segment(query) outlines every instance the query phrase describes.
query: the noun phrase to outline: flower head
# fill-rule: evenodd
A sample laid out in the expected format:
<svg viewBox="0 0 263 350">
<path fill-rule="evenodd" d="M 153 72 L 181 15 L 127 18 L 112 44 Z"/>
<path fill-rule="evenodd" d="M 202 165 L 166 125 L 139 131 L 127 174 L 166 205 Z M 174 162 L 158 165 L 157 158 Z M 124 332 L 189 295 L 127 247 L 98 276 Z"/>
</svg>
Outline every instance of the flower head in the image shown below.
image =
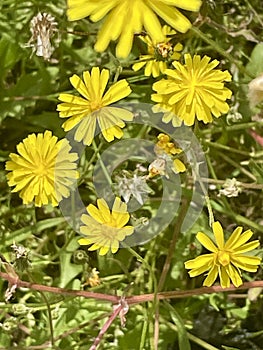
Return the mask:
<svg viewBox="0 0 263 350">
<path fill-rule="evenodd" d="M 186 167 L 182 161 L 175 157 L 182 153 L 182 149 L 175 147 L 175 144 L 173 143 L 168 135 L 161 133 L 157 137 L 158 141 L 155 146 L 154 150 L 158 158 L 153 161 L 148 167 L 149 173 L 148 177 L 151 178 L 157 175 L 164 175 L 169 178 L 167 170 L 167 166 L 169 165 L 169 161 L 173 160 L 171 168 L 173 172 L 177 174 L 186 171 Z"/>
<path fill-rule="evenodd" d="M 116 176 L 116 182 L 115 186 L 114 186 L 118 194 L 123 198 L 126 203 L 128 203 L 131 198 L 132 197 L 134 197 L 142 206 L 144 202 L 144 198 L 147 194 L 152 192 L 151 188 L 147 185 L 145 176 L 139 176 L 135 173 L 131 178 L 131 174 L 127 171 L 123 170 L 122 176 Z"/>
<path fill-rule="evenodd" d="M 111 86 L 105 94 L 105 90 L 109 79 L 109 70 L 104 69 L 100 72 L 99 67 L 93 67 L 90 74 L 87 70 L 83 74 L 83 82 L 77 75 L 73 75 L 70 79 L 72 85 L 83 97 L 76 96 L 69 94 L 63 93 L 59 95 L 59 100 L 63 102 L 56 107 L 61 118 L 71 117 L 66 121 L 62 125 L 65 131 L 70 130 L 76 126 L 75 141 L 82 141 L 86 145 L 90 145 L 94 138 L 97 121 L 105 139 L 109 142 L 113 141 L 115 137 L 119 139 L 123 136 L 122 129 L 125 125 L 124 121 L 130 121 L 134 118 L 131 112 L 121 108 L 108 106 L 114 103 L 129 95 L 131 91 L 130 87 L 125 79 L 118 81 Z"/>
<path fill-rule="evenodd" d="M 171 37 L 169 36 L 177 33 L 169 27 L 165 25 L 162 29 L 164 36 L 164 42 L 159 42 L 153 41 L 148 35 L 144 36 L 140 36 L 140 39 L 147 44 L 147 48 L 148 54 L 140 56 L 140 61 L 133 64 L 132 68 L 135 72 L 139 70 L 145 66 L 144 72 L 145 76 L 151 76 L 156 77 L 163 73 L 167 68 L 167 63 L 170 61 L 179 59 L 181 55 L 180 52 L 183 48 L 182 44 L 178 43 L 174 45 L 170 43 Z"/>
<path fill-rule="evenodd" d="M 219 192 L 219 197 L 220 195 L 224 195 L 227 197 L 236 197 L 242 192 L 242 188 L 240 186 L 240 182 L 238 181 L 234 178 L 230 179 L 227 179 L 223 185 L 222 184 L 223 189 L 220 189 Z"/>
<path fill-rule="evenodd" d="M 175 69 L 168 69 L 164 72 L 169 78 L 163 79 L 153 84 L 153 88 L 157 93 L 152 95 L 152 100 L 158 103 L 158 107 L 166 111 L 163 120 L 166 123 L 172 121 L 174 126 L 178 126 L 178 120 L 190 126 L 194 124 L 196 118 L 200 121 L 208 123 L 213 121 L 212 114 L 217 118 L 222 114 L 228 112 L 229 106 L 225 101 L 230 98 L 232 93 L 228 88 L 224 87 L 224 81 L 231 81 L 231 76 L 228 71 L 224 71 L 213 69 L 220 63 L 216 60 L 210 62 L 210 58 L 205 55 L 202 59 L 198 54 L 192 58 L 189 54 L 185 54 L 185 66 L 176 61 L 172 63 Z"/>
<path fill-rule="evenodd" d="M 57 30 L 57 23 L 54 17 L 49 14 L 45 13 L 39 13 L 33 17 L 30 23 L 30 28 L 32 35 L 29 41 L 29 44 L 34 41 L 33 48 L 34 46 L 33 52 L 36 52 L 36 55 L 42 57 L 46 60 L 49 60 L 54 50 L 51 44 L 50 40 L 54 34 Z"/>
<path fill-rule="evenodd" d="M 133 40 L 134 33 L 140 33 L 144 29 L 146 30 L 151 39 L 157 42 L 163 42 L 164 38 L 158 16 L 162 18 L 169 25 L 180 32 L 185 33 L 191 26 L 190 22 L 177 8 L 185 10 L 197 12 L 201 5 L 201 0 L 157 0 L 102 0 L 98 1 L 90 0 L 68 0 L 68 9 L 67 14 L 70 21 L 77 20 L 89 16 L 92 21 L 96 22 L 107 16 L 98 35 L 98 38 L 95 47 L 97 51 L 101 52 L 105 51 L 111 40 L 118 40 L 116 51 L 118 57 L 126 58 L 131 50 Z"/>
<path fill-rule="evenodd" d="M 88 285 L 92 287 L 95 287 L 99 285 L 100 284 L 99 271 L 98 272 L 96 268 L 95 268 L 93 268 L 89 270 L 88 273 L 87 279 L 85 283 L 84 284 L 84 285 Z"/>
<path fill-rule="evenodd" d="M 242 285 L 241 273 L 240 269 L 250 272 L 256 272 L 261 260 L 261 258 L 254 256 L 243 254 L 253 250 L 259 246 L 259 241 L 255 240 L 247 243 L 253 234 L 251 230 L 248 230 L 242 233 L 243 229 L 242 227 L 237 227 L 225 243 L 223 230 L 221 224 L 218 222 L 214 222 L 212 226 L 216 244 L 205 234 L 201 232 L 198 232 L 197 237 L 198 241 L 208 250 L 213 253 L 204 254 L 192 260 L 185 262 L 186 269 L 192 269 L 189 272 L 190 277 L 195 277 L 207 271 L 209 271 L 207 276 L 203 283 L 204 286 L 211 286 L 215 281 L 219 274 L 220 283 L 223 288 L 229 288 L 231 279 L 235 287 Z"/>
<path fill-rule="evenodd" d="M 23 199 L 23 204 L 28 204 L 34 202 L 37 207 L 51 203 L 54 207 L 63 199 L 61 198 L 70 196 L 70 189 L 74 182 L 78 178 L 77 165 L 75 161 L 78 159 L 77 153 L 70 153 L 71 147 L 66 139 L 58 140 L 57 136 L 52 136 L 51 131 L 45 131 L 45 133 L 33 134 L 30 135 L 17 145 L 18 154 L 10 153 L 10 160 L 6 162 L 6 170 L 11 172 L 7 176 L 9 186 L 16 186 L 11 192 L 19 192 L 19 196 Z"/>
<path fill-rule="evenodd" d="M 127 205 L 121 201 L 120 197 L 116 197 L 113 206 L 112 211 L 110 211 L 105 199 L 97 199 L 97 207 L 91 204 L 86 208 L 89 215 L 83 214 L 81 220 L 84 225 L 80 227 L 80 232 L 86 236 L 78 241 L 80 245 L 88 245 L 92 244 L 89 250 L 93 251 L 99 249 L 99 255 L 105 255 L 110 249 L 112 253 L 116 253 L 119 248 L 119 242 L 124 240 L 126 236 L 131 235 L 134 231 L 133 226 L 125 226 L 129 220 L 130 216 L 127 210 Z"/>
</svg>

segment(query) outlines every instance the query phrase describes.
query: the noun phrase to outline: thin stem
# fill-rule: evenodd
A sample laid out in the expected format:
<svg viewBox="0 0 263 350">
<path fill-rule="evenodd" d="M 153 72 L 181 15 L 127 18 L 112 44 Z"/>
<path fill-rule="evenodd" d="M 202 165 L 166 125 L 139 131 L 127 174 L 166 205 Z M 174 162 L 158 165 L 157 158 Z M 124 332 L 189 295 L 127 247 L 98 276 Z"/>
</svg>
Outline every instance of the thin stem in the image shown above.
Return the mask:
<svg viewBox="0 0 263 350">
<path fill-rule="evenodd" d="M 89 350 L 96 350 L 104 334 L 105 334 L 112 323 L 116 318 L 121 311 L 123 307 L 121 304 L 117 306 L 111 315 L 103 326 L 98 335 L 94 341 L 92 346 L 91 346 Z"/>
<path fill-rule="evenodd" d="M 223 158 L 223 159 L 234 167 L 238 169 L 244 174 L 254 181 L 256 182 L 257 180 L 255 176 L 253 175 L 247 170 L 238 163 L 233 160 L 229 157 L 224 154 L 225 153 L 219 152 L 220 157 Z"/>
<path fill-rule="evenodd" d="M 95 151 L 98 157 L 99 162 L 101 166 L 103 172 L 110 186 L 112 186 L 112 181 L 110 176 L 101 158 L 99 150 L 96 144 L 95 140 L 93 140 L 92 144 Z"/>
<path fill-rule="evenodd" d="M 263 190 L 263 184 L 250 183 L 246 183 L 238 181 L 238 186 L 242 187 L 246 189 L 252 189 L 259 190 Z M 208 178 L 202 178 L 204 177 L 200 178 L 203 182 L 207 182 L 208 183 L 221 185 L 225 183 L 225 180 L 214 179 Z"/>
<path fill-rule="evenodd" d="M 168 271 L 169 271 L 173 255 L 174 255 L 175 246 L 182 226 L 185 217 L 189 206 L 191 201 L 184 199 L 179 213 L 175 224 L 173 236 L 170 245 L 162 271 L 159 282 L 158 287 L 158 291 L 160 291 L 163 289 Z"/>
<path fill-rule="evenodd" d="M 247 75 L 252 78 L 254 78 L 244 67 L 239 61 L 230 54 L 220 47 L 215 41 L 211 39 L 205 34 L 196 27 L 194 26 L 192 26 L 190 30 L 200 37 L 203 40 L 214 48 L 218 53 L 224 57 L 230 62 L 231 62 L 237 66 L 240 72 L 241 72 L 246 75 Z"/>
<path fill-rule="evenodd" d="M 146 334 L 147 336 L 148 321 L 147 316 L 146 309 L 144 309 L 144 321 L 142 331 L 141 337 L 140 341 L 139 350 L 144 350 L 145 348 Z"/>
<path fill-rule="evenodd" d="M 39 292 L 47 307 L 48 319 L 50 331 L 51 343 L 53 347 L 55 344 L 54 334 L 53 325 L 51 309 L 49 302 L 44 292 L 40 290 L 39 291 Z M 32 275 L 27 271 L 28 276 L 33 283 L 34 283 L 34 281 Z"/>
</svg>

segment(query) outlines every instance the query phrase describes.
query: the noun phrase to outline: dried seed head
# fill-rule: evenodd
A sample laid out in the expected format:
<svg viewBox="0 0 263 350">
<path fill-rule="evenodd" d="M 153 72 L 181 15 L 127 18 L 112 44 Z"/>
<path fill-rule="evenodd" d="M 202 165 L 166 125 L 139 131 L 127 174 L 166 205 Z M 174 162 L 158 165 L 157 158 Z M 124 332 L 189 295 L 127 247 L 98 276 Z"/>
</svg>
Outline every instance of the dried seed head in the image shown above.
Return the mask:
<svg viewBox="0 0 263 350">
<path fill-rule="evenodd" d="M 54 34 L 57 30 L 57 23 L 54 17 L 49 14 L 45 13 L 39 13 L 34 17 L 33 17 L 30 24 L 30 28 L 32 35 L 30 39 L 29 43 L 34 42 L 33 47 L 34 47 L 33 52 L 36 52 L 36 55 L 42 57 L 46 60 L 49 60 L 54 50 L 51 44 L 50 40 Z"/>
</svg>

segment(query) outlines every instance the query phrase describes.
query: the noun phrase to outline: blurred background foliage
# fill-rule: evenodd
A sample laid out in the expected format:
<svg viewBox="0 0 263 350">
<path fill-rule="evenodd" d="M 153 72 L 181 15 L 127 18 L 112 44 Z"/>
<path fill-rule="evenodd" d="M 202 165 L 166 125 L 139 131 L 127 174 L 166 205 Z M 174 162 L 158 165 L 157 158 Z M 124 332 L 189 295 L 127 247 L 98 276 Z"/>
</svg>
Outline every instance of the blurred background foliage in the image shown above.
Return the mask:
<svg viewBox="0 0 263 350">
<path fill-rule="evenodd" d="M 75 73 L 80 74 L 94 66 L 98 66 L 110 69 L 113 81 L 115 74 L 119 74 L 130 82 L 133 92 L 127 100 L 150 103 L 151 85 L 156 80 L 144 76 L 142 71 L 134 73 L 131 69 L 131 62 L 139 56 L 142 45 L 136 37 L 131 55 L 126 60 L 118 60 L 114 55 L 114 43 L 102 54 L 95 52 L 93 48 L 100 23 L 93 24 L 89 19 L 73 22 L 68 21 L 66 15 L 66 4 L 65 0 L 43 1 L 0 0 L 0 173 L 0 252 L 9 262 L 15 262 L 16 258 L 11 246 L 14 242 L 25 247 L 29 251 L 30 269 L 19 270 L 20 278 L 42 284 L 74 289 L 90 289 L 100 292 L 120 295 L 128 287 L 127 295 L 153 293 L 153 282 L 149 273 L 127 250 L 121 248 L 115 256 L 99 257 L 96 252 L 89 252 L 79 247 L 74 231 L 63 218 L 58 208 L 23 206 L 17 194 L 11 194 L 6 182 L 4 166 L 10 152 L 14 152 L 17 144 L 30 133 L 50 130 L 61 139 L 64 135 L 56 109 L 58 93 L 71 90 L 68 78 Z M 185 34 L 178 34 L 178 39 L 184 46 L 184 51 L 193 54 L 207 55 L 220 61 L 220 69 L 229 69 L 234 79 L 229 85 L 233 93 L 231 112 L 210 125 L 201 125 L 195 130 L 206 155 L 210 178 L 209 193 L 215 216 L 229 232 L 238 224 L 251 229 L 262 242 L 263 226 L 262 211 L 263 203 L 262 188 L 256 186 L 263 183 L 263 145 L 251 134 L 251 130 L 262 137 L 262 105 L 251 109 L 247 95 L 249 82 L 263 71 L 263 1 L 204 0 L 199 16 L 193 15 L 191 19 L 200 32 L 192 30 Z M 252 291 L 203 295 L 161 303 L 159 321 L 160 330 L 159 348 L 163 350 L 238 349 L 262 350 L 263 338 L 263 298 Z M 49 293 L 41 293 L 24 288 L 18 289 L 11 300 L 5 302 L 5 292 L 8 283 L 0 279 L 0 349 L 63 349 L 86 350 L 92 343 L 112 309 L 110 304 L 90 299 L 66 297 Z M 116 320 L 102 340 L 100 348 L 105 350 L 122 349 L 136 350 L 152 349 L 154 326 L 154 303 L 144 303 L 130 307 L 125 328 Z M 201 246 L 194 240 L 197 231 L 209 232 L 208 215 L 206 209 L 186 234 L 179 236 L 172 262 L 172 266 L 165 284 L 165 290 L 183 290 L 202 286 L 202 278 L 189 279 L 182 263 L 201 252 Z M 52 38 L 54 51 L 49 61 L 36 56 L 31 43 L 30 21 L 39 12 L 51 14 L 56 20 L 58 30 Z M 134 248 L 152 267 L 158 280 L 164 263 L 176 223 L 176 219 L 150 243 Z M 238 197 L 217 196 L 224 180 L 234 177 L 245 185 Z M 80 163 L 82 173 L 80 191 L 86 203 L 94 202 L 95 195 L 90 184 L 92 174 Z M 84 286 L 93 267 L 100 272 L 100 285 L 94 287 Z M 256 274 L 243 273 L 244 281 L 263 279 L 262 269 Z M 137 213 L 137 219 L 146 215 L 152 208 L 145 208 Z M 148 130 L 145 136 L 150 138 L 158 132 L 154 130 Z M 127 128 L 125 137 L 138 132 Z M 155 185 L 155 192 L 161 191 L 158 181 Z M 92 150 L 86 150 L 88 160 L 92 154 Z"/>
</svg>

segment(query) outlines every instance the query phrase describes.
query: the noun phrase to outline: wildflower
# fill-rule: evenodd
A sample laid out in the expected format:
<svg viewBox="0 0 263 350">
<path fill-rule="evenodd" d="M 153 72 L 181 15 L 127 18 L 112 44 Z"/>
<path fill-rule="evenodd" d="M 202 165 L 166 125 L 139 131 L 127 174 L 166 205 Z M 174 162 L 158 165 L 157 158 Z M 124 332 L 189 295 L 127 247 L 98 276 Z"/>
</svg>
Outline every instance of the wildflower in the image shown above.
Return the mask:
<svg viewBox="0 0 263 350">
<path fill-rule="evenodd" d="M 49 14 L 45 13 L 39 13 L 33 17 L 30 23 L 30 28 L 32 35 L 29 41 L 29 45 L 34 40 L 34 50 L 37 56 L 42 56 L 45 60 L 49 60 L 54 50 L 51 44 L 50 40 L 54 34 L 57 30 L 57 23 L 54 17 Z"/>
<path fill-rule="evenodd" d="M 73 75 L 70 79 L 72 85 L 83 97 L 76 96 L 69 94 L 63 93 L 59 95 L 59 100 L 63 102 L 56 107 L 61 118 L 71 117 L 63 123 L 62 127 L 67 131 L 77 126 L 76 131 L 74 136 L 76 141 L 83 141 L 84 144 L 89 146 L 94 138 L 97 121 L 103 135 L 107 142 L 113 141 L 115 137 L 119 139 L 123 136 L 122 129 L 125 125 L 124 121 L 131 121 L 133 118 L 133 114 L 125 109 L 108 106 L 128 96 L 131 92 L 128 82 L 124 79 L 114 83 L 105 94 L 104 92 L 109 79 L 109 70 L 104 69 L 100 72 L 99 67 L 93 67 L 90 74 L 87 70 L 83 74 L 83 82 L 77 75 Z"/>
<path fill-rule="evenodd" d="M 148 168 L 149 172 L 149 179 L 157 175 L 164 175 L 169 178 L 166 168 L 173 157 L 183 152 L 180 148 L 176 148 L 174 143 L 170 139 L 168 135 L 161 133 L 157 136 L 158 141 L 155 146 L 154 150 L 158 158 L 153 161 Z M 176 173 L 185 172 L 186 168 L 183 162 L 178 158 L 173 159 L 173 164 L 171 169 Z"/>
<path fill-rule="evenodd" d="M 178 60 L 182 54 L 179 53 L 183 48 L 182 44 L 178 43 L 174 46 L 170 43 L 171 37 L 168 35 L 173 35 L 177 33 L 169 27 L 165 25 L 162 30 L 164 37 L 164 41 L 160 42 L 152 41 L 150 37 L 147 34 L 145 37 L 141 36 L 139 38 L 147 44 L 147 48 L 148 54 L 140 56 L 140 61 L 133 64 L 132 68 L 135 72 L 139 70 L 145 66 L 144 75 L 156 77 L 163 73 L 167 68 L 167 63 L 172 60 Z"/>
<path fill-rule="evenodd" d="M 166 161 L 165 159 L 160 157 L 156 159 L 149 165 L 148 170 L 149 171 L 148 178 L 152 178 L 158 175 L 165 176 L 168 178 L 169 178 L 169 176 L 167 172 L 166 165 Z"/>
<path fill-rule="evenodd" d="M 99 272 L 96 268 L 92 268 L 88 273 L 87 281 L 83 284 L 86 285 L 90 285 L 92 287 L 98 286 L 100 283 Z"/>
<path fill-rule="evenodd" d="M 15 256 L 15 261 L 13 262 L 13 266 L 18 270 L 23 271 L 27 269 L 27 268 L 31 266 L 31 262 L 29 258 L 29 252 L 24 246 L 20 245 L 17 246 L 16 243 L 12 243 L 14 244 L 10 247 L 13 249 Z"/>
<path fill-rule="evenodd" d="M 208 123 L 213 121 L 212 114 L 217 118 L 223 113 L 228 113 L 229 107 L 225 100 L 230 98 L 232 93 L 228 88 L 224 87 L 224 81 L 231 81 L 231 76 L 228 71 L 223 71 L 213 69 L 220 63 L 216 60 L 210 62 L 210 58 L 205 55 L 202 59 L 198 54 L 192 58 L 189 53 L 184 55 L 185 65 L 175 61 L 172 64 L 175 69 L 168 69 L 164 72 L 169 78 L 163 79 L 153 84 L 153 88 L 157 93 L 152 95 L 152 100 L 158 103 L 158 107 L 167 111 L 162 121 L 166 123 L 172 121 L 174 126 L 178 126 L 178 118 L 189 126 L 194 124 L 196 118 L 200 121 Z"/>
<path fill-rule="evenodd" d="M 146 30 L 150 38 L 157 42 L 163 42 L 164 38 L 159 20 L 157 16 L 161 17 L 165 22 L 178 31 L 184 33 L 191 27 L 191 23 L 177 8 L 185 10 L 197 12 L 201 5 L 201 0 L 186 0 L 183 2 L 180 0 L 146 0 L 103 0 L 99 1 L 87 0 L 68 0 L 68 9 L 67 14 L 70 21 L 77 20 L 89 16 L 92 21 L 96 22 L 107 16 L 98 35 L 98 38 L 95 47 L 96 51 L 103 52 L 107 48 L 111 40 L 119 40 L 115 51 L 118 57 L 127 57 L 131 50 L 134 34 L 142 32 L 143 28 Z"/>
<path fill-rule="evenodd" d="M 249 87 L 248 96 L 250 103 L 251 107 L 253 107 L 257 105 L 259 103 L 263 101 L 263 74 L 260 74 L 260 75 L 251 81 L 248 86 Z"/>
<path fill-rule="evenodd" d="M 143 196 L 147 194 L 152 192 L 152 191 L 149 187 L 146 182 L 146 177 L 144 176 L 139 176 L 135 173 L 131 178 L 129 173 L 125 171 L 124 171 L 122 176 L 117 176 L 116 179 L 116 183 L 115 187 L 119 195 L 122 196 L 125 202 L 128 203 L 131 197 L 134 197 L 142 206 L 143 204 Z"/>
<path fill-rule="evenodd" d="M 234 178 L 232 179 L 227 179 L 223 185 L 222 184 L 223 189 L 220 189 L 219 192 L 219 196 L 222 195 L 226 196 L 227 197 L 237 197 L 242 190 L 240 186 L 240 182 Z"/>
<path fill-rule="evenodd" d="M 11 172 L 7 176 L 9 186 L 16 186 L 11 192 L 19 192 L 19 196 L 23 199 L 23 204 L 28 204 L 34 202 L 37 207 L 51 203 L 54 207 L 63 199 L 61 198 L 70 196 L 70 189 L 74 182 L 78 178 L 77 165 L 75 162 L 78 158 L 77 153 L 70 153 L 71 147 L 66 139 L 58 140 L 57 136 L 52 136 L 51 131 L 45 131 L 45 133 L 31 134 L 17 145 L 18 154 L 10 153 L 10 160 L 6 164 L 6 170 Z"/>
<path fill-rule="evenodd" d="M 190 277 L 195 277 L 207 271 L 209 271 L 207 276 L 203 283 L 204 286 L 211 286 L 215 281 L 219 274 L 220 282 L 222 288 L 228 288 L 230 285 L 230 279 L 236 288 L 242 285 L 241 273 L 240 269 L 250 272 L 256 272 L 261 260 L 261 258 L 254 256 L 243 254 L 253 250 L 259 246 L 259 241 L 255 240 L 247 243 L 253 234 L 252 230 L 248 230 L 242 233 L 243 229 L 242 227 L 237 227 L 226 242 L 224 242 L 224 235 L 222 227 L 219 222 L 215 222 L 212 226 L 216 244 L 205 234 L 201 232 L 198 232 L 197 237 L 198 241 L 208 250 L 213 253 L 204 254 L 192 260 L 185 262 L 186 269 L 192 269 L 189 272 Z"/>
<path fill-rule="evenodd" d="M 88 249 L 92 251 L 99 249 L 99 254 L 104 255 L 111 249 L 111 253 L 116 253 L 119 248 L 119 242 L 124 240 L 126 236 L 130 235 L 134 232 L 134 228 L 131 226 L 125 226 L 130 217 L 129 213 L 127 211 L 127 205 L 121 201 L 120 197 L 116 197 L 113 206 L 112 211 L 110 211 L 105 199 L 97 199 L 97 207 L 91 204 L 87 208 L 88 215 L 84 214 L 80 217 L 84 225 L 80 227 L 80 232 L 86 236 L 78 240 L 80 245 L 93 245 Z"/>
<path fill-rule="evenodd" d="M 234 104 L 236 105 L 231 106 L 228 113 L 226 117 L 227 124 L 235 123 L 238 122 L 243 119 L 242 114 L 238 111 L 239 105 L 239 103 Z"/>
</svg>

